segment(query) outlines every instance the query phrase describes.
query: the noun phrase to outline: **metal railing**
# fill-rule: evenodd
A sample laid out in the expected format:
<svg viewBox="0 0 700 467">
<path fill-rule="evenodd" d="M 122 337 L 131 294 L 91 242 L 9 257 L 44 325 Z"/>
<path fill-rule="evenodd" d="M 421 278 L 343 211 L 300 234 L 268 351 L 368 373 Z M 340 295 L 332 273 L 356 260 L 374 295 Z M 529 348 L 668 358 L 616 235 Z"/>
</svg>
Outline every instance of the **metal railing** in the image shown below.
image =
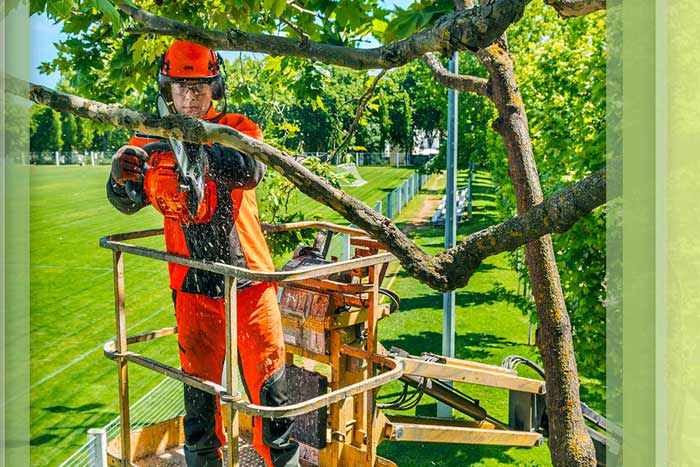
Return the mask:
<svg viewBox="0 0 700 467">
<path fill-rule="evenodd" d="M 414 173 L 400 185 L 390 192 L 384 199 L 382 203 L 385 211 L 381 212 L 389 218 L 394 218 L 399 215 L 403 209 L 418 193 L 430 176 L 425 174 Z"/>
<path fill-rule="evenodd" d="M 170 378 L 164 378 L 130 407 L 131 419 L 131 428 L 136 429 L 157 424 L 161 422 L 184 414 L 183 384 Z M 70 456 L 57 467 L 106 467 L 106 442 L 119 435 L 120 425 L 119 417 L 116 417 L 100 429 L 91 429 L 87 430 L 88 440 Z"/>
<path fill-rule="evenodd" d="M 397 259 L 390 253 L 380 253 L 349 260 L 286 271 L 256 271 L 220 263 L 198 260 L 132 244 L 126 242 L 130 240 L 163 235 L 163 228 L 112 235 L 100 238 L 100 246 L 113 250 L 116 331 L 116 338 L 104 345 L 105 356 L 116 361 L 118 368 L 118 376 L 120 407 L 120 449 L 122 465 L 127 465 L 132 455 L 128 373 L 128 363 L 134 363 L 219 397 L 222 403 L 228 406 L 226 427 L 229 444 L 227 451 L 228 465 L 238 465 L 238 413 L 267 418 L 290 417 L 307 413 L 379 387 L 402 376 L 404 367 L 392 358 L 376 354 L 371 346 L 360 352 L 365 360 L 388 370 L 362 381 L 342 387 L 306 401 L 286 406 L 265 406 L 254 404 L 243 399 L 238 389 L 238 350 L 236 345 L 237 325 L 237 279 L 246 279 L 261 282 L 275 282 L 281 285 L 297 283 L 306 280 L 322 280 L 335 273 L 366 268 L 371 279 L 369 284 L 341 284 L 346 293 L 369 295 L 369 315 L 368 339 L 374 343 L 377 314 L 378 267 Z M 125 253 L 187 266 L 224 275 L 225 287 L 224 299 L 226 342 L 225 386 L 220 384 L 190 375 L 181 370 L 128 350 L 128 344 L 148 341 L 178 333 L 175 326 L 127 337 L 125 305 L 124 259 Z M 275 226 L 266 226 L 265 230 L 322 229 L 353 235 L 375 243 L 378 250 L 382 245 L 366 237 L 365 231 L 321 222 L 300 222 Z M 349 354 L 358 351 L 343 344 L 338 351 Z"/>
<path fill-rule="evenodd" d="M 27 160 L 22 161 L 34 165 L 53 165 L 57 166 L 70 165 L 89 165 L 93 166 L 110 164 L 114 151 L 92 151 L 68 152 L 53 151 L 37 152 L 29 152 Z"/>
</svg>

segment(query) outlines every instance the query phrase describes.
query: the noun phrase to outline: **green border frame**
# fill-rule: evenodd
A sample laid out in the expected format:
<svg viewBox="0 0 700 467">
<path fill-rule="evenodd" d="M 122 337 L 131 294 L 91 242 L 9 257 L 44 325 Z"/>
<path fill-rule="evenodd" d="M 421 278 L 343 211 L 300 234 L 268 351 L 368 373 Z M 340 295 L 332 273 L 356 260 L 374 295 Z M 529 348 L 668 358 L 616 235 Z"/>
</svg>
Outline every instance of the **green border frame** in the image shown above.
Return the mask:
<svg viewBox="0 0 700 467">
<path fill-rule="evenodd" d="M 1 61 L 2 113 L 2 137 L 0 141 L 0 191 L 3 220 L 0 230 L 0 248 L 3 259 L 0 290 L 2 318 L 0 325 L 3 357 L 0 361 L 3 382 L 1 386 L 3 411 L 0 420 L 0 466 L 20 466 L 29 465 L 29 248 L 29 167 L 23 163 L 23 156 L 29 153 L 29 101 L 8 93 L 6 86 L 5 73 L 27 81 L 29 76 L 29 44 L 28 3 L 16 0 L 3 2 L 4 14 L 0 28 L 4 41 Z"/>
<path fill-rule="evenodd" d="M 608 246 L 608 414 L 611 423 L 624 426 L 623 459 L 609 458 L 608 464 L 633 466 L 692 465 L 698 460 L 700 413 L 700 370 L 692 358 L 698 345 L 697 331 L 700 327 L 700 235 L 696 224 L 700 216 L 700 172 L 696 153 L 700 145 L 700 94 L 697 90 L 700 71 L 700 53 L 695 36 L 700 29 L 700 6 L 694 0 L 613 0 L 608 2 L 609 53 L 608 86 L 609 217 Z M 1 290 L 3 318 L 0 322 L 3 349 L 0 367 L 4 382 L 0 387 L 3 409 L 0 419 L 0 467 L 29 465 L 28 375 L 29 325 L 28 247 L 29 239 L 29 181 L 26 168 L 14 163 L 28 147 L 27 112 L 7 95 L 2 81 L 3 135 L 0 148 L 3 159 L 0 169 L 0 210 L 3 220 L 0 248 L 3 257 Z M 4 40 L 2 68 L 21 78 L 28 78 L 28 6 L 11 0 L 3 3 L 5 9 L 14 8 L 0 26 Z"/>
<path fill-rule="evenodd" d="M 700 161 L 698 155 L 700 144 L 700 95 L 698 89 L 700 66 L 700 51 L 696 37 L 700 27 L 700 4 L 690 0 L 658 0 L 665 5 L 665 29 L 659 40 L 667 53 L 659 63 L 667 86 L 660 89 L 657 98 L 666 108 L 665 119 L 658 128 L 665 136 L 665 157 L 664 173 L 657 176 L 666 180 L 666 188 L 658 197 L 666 209 L 659 225 L 664 225 L 666 238 L 663 260 L 664 277 L 660 277 L 660 288 L 664 293 L 662 301 L 666 329 L 659 329 L 660 343 L 664 353 L 663 367 L 659 367 L 659 409 L 665 416 L 664 424 L 658 426 L 658 444 L 666 448 L 659 460 L 670 466 L 697 465 L 700 453 L 700 366 L 694 359 L 699 345 L 697 336 L 700 324 L 700 207 L 698 201 L 700 190 Z"/>
</svg>

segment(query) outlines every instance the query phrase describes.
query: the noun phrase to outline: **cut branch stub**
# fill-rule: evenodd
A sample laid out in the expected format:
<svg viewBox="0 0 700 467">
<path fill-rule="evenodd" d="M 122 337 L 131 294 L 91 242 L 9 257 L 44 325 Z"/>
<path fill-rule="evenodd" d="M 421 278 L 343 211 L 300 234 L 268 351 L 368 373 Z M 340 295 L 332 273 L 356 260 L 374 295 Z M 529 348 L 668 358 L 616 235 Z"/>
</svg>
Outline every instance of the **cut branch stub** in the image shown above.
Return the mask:
<svg viewBox="0 0 700 467">
<path fill-rule="evenodd" d="M 472 92 L 482 96 L 489 97 L 489 83 L 487 79 L 473 76 L 456 74 L 448 71 L 436 57 L 433 53 L 428 53 L 423 56 L 424 61 L 432 71 L 435 79 L 441 84 L 449 88 L 462 92 Z"/>
<path fill-rule="evenodd" d="M 555 9 L 561 17 L 565 18 L 581 16 L 587 15 L 596 11 L 606 9 L 606 0 L 545 0 L 545 3 Z"/>
</svg>

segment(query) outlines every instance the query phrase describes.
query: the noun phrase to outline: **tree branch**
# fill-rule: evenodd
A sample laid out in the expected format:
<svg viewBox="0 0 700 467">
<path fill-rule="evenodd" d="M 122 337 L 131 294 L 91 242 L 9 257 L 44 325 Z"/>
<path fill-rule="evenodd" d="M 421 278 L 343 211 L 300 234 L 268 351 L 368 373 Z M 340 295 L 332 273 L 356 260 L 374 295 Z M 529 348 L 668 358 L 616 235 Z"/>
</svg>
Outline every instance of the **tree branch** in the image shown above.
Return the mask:
<svg viewBox="0 0 700 467">
<path fill-rule="evenodd" d="M 565 231 L 585 214 L 605 203 L 605 171 L 598 172 L 556 193 L 531 209 L 526 214 L 468 236 L 457 246 L 434 257 L 429 255 L 409 239 L 392 221 L 360 201 L 335 188 L 324 179 L 311 172 L 289 155 L 261 141 L 249 137 L 229 127 L 202 121 L 185 115 L 175 114 L 160 118 L 154 115 L 104 104 L 30 83 L 29 96 L 31 100 L 60 112 L 67 112 L 99 122 L 163 137 L 170 137 L 195 143 L 216 142 L 235 148 L 275 169 L 289 180 L 302 192 L 339 213 L 346 219 L 364 230 L 397 257 L 409 275 L 437 290 L 446 291 L 464 286 L 483 259 L 517 247 L 549 233 Z M 6 76 L 7 90 L 21 90 L 16 79 Z"/>
<path fill-rule="evenodd" d="M 602 9 L 606 9 L 606 0 L 544 0 L 546 4 L 554 8 L 558 12 L 561 17 L 566 18 L 586 15 Z"/>
<path fill-rule="evenodd" d="M 118 5 L 120 9 L 136 21 L 144 25 L 146 31 L 194 42 L 215 50 L 245 51 L 263 53 L 275 56 L 294 56 L 357 69 L 369 69 L 374 68 L 387 69 L 403 65 L 430 52 L 440 51 L 449 53 L 456 50 L 477 50 L 488 45 L 501 35 L 509 25 L 520 19 L 526 5 L 532 0 L 494 0 L 468 10 L 454 12 L 440 18 L 432 28 L 425 29 L 405 39 L 385 46 L 369 49 L 359 49 L 325 44 L 312 41 L 301 41 L 279 36 L 245 32 L 233 29 L 223 32 L 198 28 L 178 21 L 152 14 L 144 10 L 122 3 Z"/>
<path fill-rule="evenodd" d="M 299 39 L 303 41 L 308 41 L 309 37 L 305 32 L 295 25 L 289 21 L 282 17 L 279 17 L 280 21 L 290 27 L 298 35 Z"/>
<path fill-rule="evenodd" d="M 489 93 L 489 87 L 488 80 L 483 78 L 473 76 L 461 75 L 449 72 L 435 56 L 433 53 L 428 53 L 423 56 L 424 61 L 432 71 L 435 79 L 441 84 L 449 88 L 462 92 L 472 92 L 482 96 L 488 97 Z"/>
<path fill-rule="evenodd" d="M 371 98 L 378 82 L 386 74 L 386 69 L 377 74 L 368 88 L 359 99 L 354 119 L 346 136 L 339 146 L 329 155 L 328 160 L 332 160 L 333 157 L 347 145 L 358 126 L 358 124 L 367 104 Z"/>
<path fill-rule="evenodd" d="M 506 251 L 511 251 L 530 241 L 551 233 L 563 233 L 573 226 L 579 219 L 606 202 L 606 169 L 603 169 L 551 195 L 542 202 L 534 206 L 521 216 L 516 216 L 500 224 L 489 227 L 466 237 L 456 246 L 436 256 L 442 273 L 449 281 L 448 290 L 463 286 L 485 258 Z"/>
</svg>

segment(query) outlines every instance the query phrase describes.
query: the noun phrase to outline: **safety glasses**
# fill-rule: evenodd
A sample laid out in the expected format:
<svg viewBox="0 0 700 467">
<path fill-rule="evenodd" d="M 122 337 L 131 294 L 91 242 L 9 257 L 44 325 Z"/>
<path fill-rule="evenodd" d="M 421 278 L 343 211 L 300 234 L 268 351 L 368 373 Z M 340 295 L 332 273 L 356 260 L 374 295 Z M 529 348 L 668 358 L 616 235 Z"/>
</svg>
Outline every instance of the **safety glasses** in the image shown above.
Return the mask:
<svg viewBox="0 0 700 467">
<path fill-rule="evenodd" d="M 180 96 L 184 96 L 189 92 L 196 96 L 201 96 L 207 92 L 210 92 L 210 82 L 204 81 L 198 80 L 200 81 L 173 81 L 171 84 L 171 92 L 176 95 Z"/>
</svg>

